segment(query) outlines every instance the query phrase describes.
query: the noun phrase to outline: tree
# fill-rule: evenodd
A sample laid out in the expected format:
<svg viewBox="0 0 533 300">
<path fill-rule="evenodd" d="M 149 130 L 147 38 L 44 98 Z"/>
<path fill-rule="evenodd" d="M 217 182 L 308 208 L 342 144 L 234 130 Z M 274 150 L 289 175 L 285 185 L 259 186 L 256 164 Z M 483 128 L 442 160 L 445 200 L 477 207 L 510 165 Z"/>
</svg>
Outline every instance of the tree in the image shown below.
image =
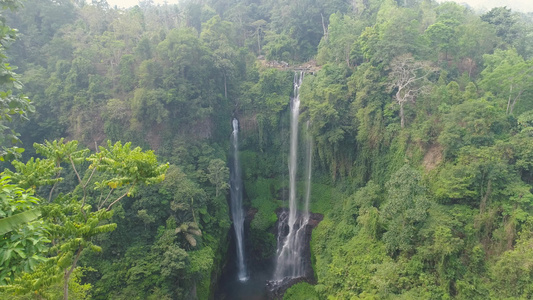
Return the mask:
<svg viewBox="0 0 533 300">
<path fill-rule="evenodd" d="M 481 74 L 484 77 L 480 83 L 486 91 L 490 91 L 497 95 L 507 98 L 507 114 L 513 114 L 515 106 L 519 99 L 526 93 L 532 93 L 530 82 L 533 78 L 533 60 L 526 61 L 513 49 L 509 50 L 496 50 L 494 54 L 486 54 L 484 57 L 486 67 Z"/>
<path fill-rule="evenodd" d="M 215 159 L 210 161 L 208 168 L 208 172 L 207 175 L 209 180 L 216 188 L 215 196 L 218 197 L 221 193 L 229 188 L 229 183 L 228 185 L 229 177 L 229 170 L 225 162 L 220 159 Z"/>
<path fill-rule="evenodd" d="M 518 20 L 516 15 L 512 14 L 511 10 L 506 7 L 495 7 L 488 12 L 481 16 L 481 20 L 486 22 L 495 26 L 497 36 L 501 37 L 503 40 L 512 45 L 514 41 L 518 38 L 519 31 L 517 25 Z"/>
<path fill-rule="evenodd" d="M 7 26 L 5 17 L 0 14 L 0 109 L 0 161 L 7 159 L 12 159 L 19 156 L 25 150 L 14 146 L 12 147 L 8 146 L 19 142 L 18 134 L 5 124 L 11 122 L 14 116 L 18 116 L 23 119 L 27 119 L 27 113 L 35 111 L 29 99 L 21 93 L 22 87 L 19 77 L 14 71 L 16 68 L 7 63 L 7 58 L 5 54 L 5 47 L 16 39 L 16 30 Z M 9 9 L 13 11 L 18 8 L 22 3 L 18 0 L 1 0 L 0 7 L 4 10 Z"/>
<path fill-rule="evenodd" d="M 495 264 L 491 266 L 490 273 L 492 279 L 493 287 L 491 290 L 491 297 L 505 299 L 506 298 L 527 299 L 533 297 L 533 281 L 531 275 L 533 272 L 533 240 L 530 232 L 524 232 L 522 237 L 518 242 L 515 248 L 506 252 L 497 260 Z"/>
<path fill-rule="evenodd" d="M 362 25 L 360 21 L 359 22 L 347 15 L 342 16 L 335 13 L 330 16 L 326 37 L 325 35 L 319 45 L 319 52 L 317 56 L 318 63 L 324 63 L 328 61 L 338 63 L 345 62 L 347 66 L 355 65 L 357 63 L 350 61 L 351 54 L 355 47 L 354 43 L 362 30 Z"/>
<path fill-rule="evenodd" d="M 304 60 L 311 58 L 314 54 L 316 47 L 319 43 L 321 38 L 324 34 L 324 30 L 327 26 L 326 22 L 331 14 L 337 12 L 346 12 L 348 8 L 347 2 L 338 0 L 324 1 L 305 0 L 299 1 L 291 1 L 284 0 L 280 1 L 274 1 L 270 18 L 271 24 L 270 28 L 284 40 L 291 41 L 293 54 L 294 55 L 290 58 Z M 265 45 L 264 50 L 268 57 L 268 50 Z M 282 41 L 275 41 L 278 43 Z"/>
<path fill-rule="evenodd" d="M 449 51 L 452 45 L 456 44 L 455 38 L 456 38 L 455 28 L 454 27 L 458 25 L 458 22 L 452 22 L 452 20 L 444 20 L 446 21 L 435 23 L 428 27 L 425 33 L 429 38 L 434 46 L 435 47 L 439 48 L 439 50 L 444 51 L 445 55 L 444 59 L 447 61 Z"/>
<path fill-rule="evenodd" d="M 24 70 L 30 68 L 30 64 L 45 66 L 51 62 L 49 54 L 56 52 L 52 55 L 66 59 L 71 55 L 68 54 L 55 47 L 60 46 L 59 39 L 55 39 L 55 43 L 51 41 L 62 26 L 74 22 L 77 14 L 75 7 L 71 0 L 24 0 L 24 5 L 11 14 L 7 15 L 8 22 L 22 34 L 13 45 L 8 48 L 8 56 L 16 62 Z"/>
<path fill-rule="evenodd" d="M 261 48 L 261 43 L 263 39 L 265 30 L 265 27 L 268 23 L 264 20 L 261 19 L 256 21 L 249 25 L 251 25 L 254 29 L 255 27 L 254 34 L 257 39 L 257 53 L 260 54 L 261 54 L 262 49 Z"/>
<path fill-rule="evenodd" d="M 197 243 L 195 236 L 199 238 L 202 234 L 201 231 L 196 223 L 192 222 L 185 222 L 180 225 L 175 231 L 176 234 L 181 233 L 184 237 L 188 244 L 193 247 L 196 247 Z"/>
<path fill-rule="evenodd" d="M 532 181 L 526 178 L 533 178 L 533 109 L 520 115 L 517 119 L 521 132 L 513 137 L 511 140 L 513 145 L 514 150 L 515 164 L 524 181 Z"/>
<path fill-rule="evenodd" d="M 428 215 L 428 211 L 430 204 L 426 197 L 426 188 L 422 185 L 420 173 L 410 167 L 407 163 L 395 173 L 392 176 L 386 185 L 388 196 L 388 200 L 384 205 L 382 211 L 382 215 L 387 224 L 387 231 L 383 236 L 383 240 L 389 253 L 393 253 L 398 250 L 403 251 L 411 251 L 417 240 L 417 234 Z"/>
<path fill-rule="evenodd" d="M 169 112 L 169 116 L 180 122 L 175 125 L 206 117 L 211 115 L 217 102 L 220 97 L 218 93 L 215 89 L 206 89 L 204 83 L 215 80 L 211 76 L 216 70 L 214 66 L 213 56 L 210 50 L 198 37 L 197 32 L 190 28 L 172 29 L 166 37 L 157 47 L 157 53 L 163 66 L 162 70 L 155 70 L 156 74 L 163 73 L 161 87 L 165 89 L 162 94 L 166 96 L 166 103 L 165 107 Z M 223 83 L 218 87 L 223 88 Z"/>
<path fill-rule="evenodd" d="M 445 2 L 434 9 L 437 15 L 436 23 L 428 26 L 424 33 L 429 39 L 433 47 L 444 52 L 444 59 L 447 63 L 449 60 L 449 54 L 456 55 L 458 51 L 458 39 L 462 34 L 463 29 L 460 25 L 465 24 L 465 16 L 468 11 L 465 7 L 453 2 Z"/>
<path fill-rule="evenodd" d="M 484 54 L 493 52 L 497 45 L 502 43 L 501 39 L 494 32 L 490 24 L 482 21 L 478 18 L 473 18 L 472 22 L 460 24 L 457 28 L 457 43 L 454 47 L 457 53 L 457 57 L 462 58 L 462 62 L 459 66 L 462 74 L 464 71 L 468 72 L 469 77 L 472 78 L 481 70 L 476 70 L 483 64 L 483 56 Z"/>
<path fill-rule="evenodd" d="M 389 89 L 392 91 L 396 91 L 393 98 L 400 107 L 400 111 L 401 127 L 404 128 L 405 122 L 404 105 L 407 103 L 415 103 L 417 96 L 427 92 L 429 88 L 429 83 L 428 76 L 437 70 L 431 67 L 430 63 L 426 61 L 416 61 L 410 53 L 396 57 L 390 64 L 389 82 Z"/>
<path fill-rule="evenodd" d="M 268 31 L 265 37 L 265 41 L 267 42 L 263 48 L 263 52 L 264 51 L 268 60 L 272 60 L 289 61 L 295 59 L 297 51 L 297 46 L 298 42 L 287 34 L 283 33 L 279 34 Z"/>
<path fill-rule="evenodd" d="M 139 147 L 132 149 L 130 143 L 123 145 L 119 142 L 112 144 L 108 142 L 107 147 L 99 147 L 98 152 L 91 154 L 88 149 L 79 149 L 77 141 L 66 142 L 62 140 L 33 145 L 39 153 L 46 158 L 41 160 L 30 160 L 23 168 L 20 162 L 13 163 L 18 166 L 17 170 L 26 170 L 22 173 L 10 172 L 19 184 L 33 184 L 33 188 L 40 186 L 55 184 L 63 179 L 59 177 L 61 169 L 68 166 L 75 175 L 77 182 L 74 189 L 55 197 L 52 203 L 42 207 L 43 218 L 50 226 L 50 238 L 52 245 L 49 252 L 55 255 L 50 258 L 52 271 L 63 273 L 63 299 L 68 299 L 70 277 L 75 270 L 83 250 L 102 251 L 94 242 L 94 237 L 103 233 L 113 231 L 117 225 L 108 221 L 113 214 L 112 207 L 125 197 L 133 195 L 139 186 L 152 184 L 163 180 L 168 164 L 159 165 L 153 151 L 144 152 Z M 21 287 L 15 287 L 14 290 L 43 290 L 38 281 L 33 283 L 23 282 Z M 43 178 L 39 179 L 32 178 L 35 173 L 45 176 L 56 176 L 50 180 Z M 86 162 L 90 162 L 85 171 L 82 167 L 87 166 Z M 30 172 L 29 168 L 33 168 L 34 172 Z M 44 171 L 39 169 L 48 169 Z"/>
<path fill-rule="evenodd" d="M 205 29 L 202 31 L 201 36 L 202 40 L 208 45 L 213 52 L 214 66 L 219 70 L 220 70 L 224 79 L 224 97 L 227 98 L 228 90 L 228 79 L 231 79 L 235 69 L 234 61 L 237 56 L 237 53 L 231 45 L 235 44 L 231 42 L 234 37 L 233 29 L 233 24 L 229 22 L 221 20 L 220 16 L 217 15 L 209 20 L 205 25 Z"/>
<path fill-rule="evenodd" d="M 37 220 L 41 213 L 39 208 L 40 200 L 33 195 L 33 190 L 29 189 L 23 189 L 18 186 L 11 183 L 10 177 L 2 173 L 0 180 L 0 237 L 0 254 L 0 285 L 3 285 L 13 280 L 15 276 L 24 271 L 29 272 L 33 271 L 37 264 L 45 260 L 45 253 L 47 249 L 45 243 L 50 241 L 47 237 L 47 227 L 43 220 Z"/>
<path fill-rule="evenodd" d="M 25 190 L 18 186 L 11 184 L 9 176 L 2 173 L 0 180 L 0 236 L 0 249 L 2 249 L 2 256 L 0 260 L 0 283 L 5 283 L 6 279 L 10 280 L 18 273 L 22 271 L 31 271 L 38 262 L 44 259 L 41 255 L 44 251 L 43 244 L 47 241 L 45 237 L 45 228 L 40 220 L 34 221 L 40 216 L 41 212 L 37 207 L 39 200 L 33 196 L 33 190 Z M 27 119 L 27 114 L 34 110 L 28 98 L 21 93 L 22 85 L 18 76 L 14 71 L 16 67 L 9 66 L 4 48 L 16 39 L 16 30 L 6 25 L 6 18 L 0 13 L 0 161 L 7 159 L 12 159 L 19 156 L 25 150 L 11 145 L 20 141 L 16 132 L 5 124 L 11 122 L 14 116 L 18 116 L 22 119 Z M 22 4 L 17 0 L 1 0 L 0 7 L 4 10 L 9 9 L 13 11 Z"/>
<path fill-rule="evenodd" d="M 365 58 L 369 58 L 374 65 L 388 65 L 395 57 L 409 53 L 417 56 L 424 52 L 426 48 L 420 34 L 423 27 L 420 24 L 419 19 L 420 15 L 416 11 L 411 9 L 398 7 L 394 1 L 382 1 L 377 17 L 375 25 L 364 30 L 364 35 L 362 35 L 361 45 Z"/>
<path fill-rule="evenodd" d="M 350 91 L 347 89 L 346 80 L 349 70 L 347 66 L 340 64 L 326 64 L 317 76 L 309 76 L 305 78 L 305 82 L 300 97 L 304 102 L 310 122 L 309 131 L 313 137 L 313 142 L 319 157 L 325 165 L 329 167 L 330 173 L 333 179 L 338 175 L 344 176 L 349 173 L 351 166 L 350 152 L 340 150 L 353 144 L 353 138 L 351 138 L 353 124 L 350 115 L 351 111 L 350 106 L 351 102 Z"/>
</svg>

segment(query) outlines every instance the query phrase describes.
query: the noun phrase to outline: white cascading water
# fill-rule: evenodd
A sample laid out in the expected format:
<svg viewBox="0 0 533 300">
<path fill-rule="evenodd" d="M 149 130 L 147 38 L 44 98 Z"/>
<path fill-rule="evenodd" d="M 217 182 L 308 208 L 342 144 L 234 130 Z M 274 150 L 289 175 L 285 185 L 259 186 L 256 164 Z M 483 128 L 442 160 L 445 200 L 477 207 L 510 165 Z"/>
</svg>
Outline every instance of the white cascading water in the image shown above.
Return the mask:
<svg viewBox="0 0 533 300">
<path fill-rule="evenodd" d="M 305 269 L 304 258 L 302 254 L 304 247 L 305 228 L 309 220 L 310 182 L 311 175 L 309 166 L 306 176 L 308 183 L 304 206 L 305 211 L 301 215 L 296 214 L 298 209 L 297 200 L 296 184 L 297 166 L 298 138 L 298 130 L 299 108 L 300 104 L 299 91 L 303 78 L 303 72 L 295 74 L 294 83 L 294 96 L 291 103 L 290 155 L 289 160 L 289 212 L 282 212 L 279 217 L 278 228 L 278 238 L 277 261 L 274 276 L 274 281 L 281 281 L 286 278 L 293 278 L 300 277 L 305 275 Z M 308 165 L 310 165 L 311 155 L 310 157 L 311 150 L 308 148 Z M 285 226 L 288 226 L 288 233 L 285 237 L 283 234 Z"/>
<path fill-rule="evenodd" d="M 244 214 L 242 205 L 243 197 L 241 170 L 239 158 L 238 135 L 238 129 L 239 125 L 238 120 L 234 118 L 232 123 L 233 129 L 231 139 L 233 150 L 233 167 L 231 171 L 230 185 L 231 187 L 230 191 L 231 195 L 231 210 L 233 221 L 233 225 L 235 232 L 237 255 L 238 279 L 241 281 L 246 281 L 248 277 L 245 264 L 243 238 L 244 240 Z"/>
<path fill-rule="evenodd" d="M 306 124 L 306 179 L 306 190 L 304 212 L 304 216 L 305 223 L 306 225 L 309 221 L 310 206 L 309 208 L 311 193 L 311 188 L 312 166 L 312 153 L 313 141 L 309 131 L 310 123 L 309 119 Z"/>
</svg>

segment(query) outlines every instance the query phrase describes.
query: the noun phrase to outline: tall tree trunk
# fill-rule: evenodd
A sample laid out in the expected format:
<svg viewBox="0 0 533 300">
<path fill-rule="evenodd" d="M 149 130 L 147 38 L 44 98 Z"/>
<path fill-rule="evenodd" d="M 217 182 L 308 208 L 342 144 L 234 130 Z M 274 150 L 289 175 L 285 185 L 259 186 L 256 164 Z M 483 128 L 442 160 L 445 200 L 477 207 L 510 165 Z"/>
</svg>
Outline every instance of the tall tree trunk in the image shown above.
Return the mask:
<svg viewBox="0 0 533 300">
<path fill-rule="evenodd" d="M 509 114 L 510 104 L 511 104 L 512 92 L 513 86 L 511 83 L 510 87 L 509 98 L 508 100 L 506 113 Z"/>
<path fill-rule="evenodd" d="M 491 193 L 491 180 L 489 179 L 487 183 L 487 189 L 485 193 L 482 197 L 480 205 L 480 213 L 484 213 L 487 205 L 488 199 Z"/>
<path fill-rule="evenodd" d="M 68 300 L 68 277 L 70 276 L 67 276 L 67 270 L 65 270 L 64 281 L 65 279 L 64 286 L 64 300 Z"/>
<path fill-rule="evenodd" d="M 348 67 L 350 67 L 350 47 L 351 46 L 347 45 L 345 47 L 345 60 L 347 64 Z"/>
<path fill-rule="evenodd" d="M 517 102 L 523 91 L 522 89 L 519 93 L 514 99 L 511 105 L 509 113 L 511 116 L 513 113 L 514 107 Z"/>
<path fill-rule="evenodd" d="M 51 203 L 51 200 L 53 193 L 54 190 L 57 185 L 57 182 L 55 182 L 50 191 L 49 196 L 48 202 Z M 58 179 L 61 173 L 61 168 L 56 175 L 56 178 L 54 179 Z M 59 168 L 59 164 L 56 164 L 56 167 Z"/>
<path fill-rule="evenodd" d="M 224 93 L 226 99 L 227 97 L 227 82 L 226 73 L 225 71 L 223 72 L 224 78 Z"/>
<path fill-rule="evenodd" d="M 260 36 L 261 32 L 260 34 L 261 31 L 260 28 L 258 28 L 257 33 L 258 50 L 258 55 L 261 55 L 261 49 Z"/>
<path fill-rule="evenodd" d="M 323 30 L 324 39 L 327 41 L 328 39 L 328 33 L 327 26 L 326 26 L 323 14 L 321 13 L 322 24 Z"/>
<path fill-rule="evenodd" d="M 400 113 L 399 111 L 401 122 L 401 128 L 404 128 L 405 122 L 404 109 L 403 104 L 404 106 L 404 102 L 399 102 L 400 108 Z"/>
<path fill-rule="evenodd" d="M 83 248 L 81 245 L 78 250 L 75 258 L 72 265 L 71 265 L 70 269 L 66 269 L 65 271 L 64 280 L 64 300 L 68 300 L 68 292 L 69 280 L 70 276 L 76 267 L 78 261 L 80 256 L 83 249 Z"/>
</svg>

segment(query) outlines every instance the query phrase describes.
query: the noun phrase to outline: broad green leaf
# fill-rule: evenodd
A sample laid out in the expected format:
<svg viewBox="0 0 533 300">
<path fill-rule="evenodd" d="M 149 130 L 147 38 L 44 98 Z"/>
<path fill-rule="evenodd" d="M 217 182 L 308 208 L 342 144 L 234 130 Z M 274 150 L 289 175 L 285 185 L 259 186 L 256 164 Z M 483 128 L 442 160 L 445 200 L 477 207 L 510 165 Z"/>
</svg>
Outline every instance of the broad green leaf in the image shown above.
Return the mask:
<svg viewBox="0 0 533 300">
<path fill-rule="evenodd" d="M 41 215 L 41 211 L 38 209 L 32 209 L 6 218 L 0 219 L 0 235 L 5 234 L 13 230 L 18 226 L 22 224 L 27 223 L 37 218 Z"/>
</svg>

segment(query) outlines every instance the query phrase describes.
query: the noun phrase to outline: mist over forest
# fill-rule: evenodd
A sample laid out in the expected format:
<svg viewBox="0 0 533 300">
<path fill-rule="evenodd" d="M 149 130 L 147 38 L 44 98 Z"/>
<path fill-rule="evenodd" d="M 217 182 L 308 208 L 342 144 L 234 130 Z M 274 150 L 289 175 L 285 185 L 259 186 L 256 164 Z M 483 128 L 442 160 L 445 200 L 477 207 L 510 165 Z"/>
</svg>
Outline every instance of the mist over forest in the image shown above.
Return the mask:
<svg viewBox="0 0 533 300">
<path fill-rule="evenodd" d="M 103 0 L 0 0 L 0 196 L 0 299 L 236 299 L 533 299 L 533 15 L 526 6 L 520 10 L 500 5 L 484 12 L 459 3 L 429 0 L 184 0 L 176 4 L 160 4 L 147 0 L 128 8 L 119 8 Z"/>
</svg>

